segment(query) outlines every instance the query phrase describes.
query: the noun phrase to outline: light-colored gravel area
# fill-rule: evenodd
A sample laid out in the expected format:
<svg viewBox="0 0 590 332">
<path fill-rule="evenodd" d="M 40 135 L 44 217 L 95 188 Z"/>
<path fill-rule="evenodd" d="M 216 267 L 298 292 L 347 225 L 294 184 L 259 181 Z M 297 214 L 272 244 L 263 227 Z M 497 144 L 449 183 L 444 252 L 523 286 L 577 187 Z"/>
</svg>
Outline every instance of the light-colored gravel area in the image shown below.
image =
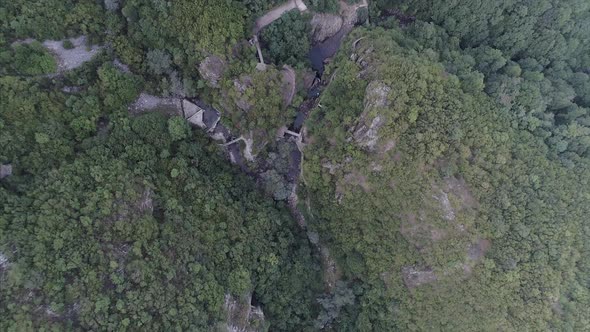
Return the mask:
<svg viewBox="0 0 590 332">
<path fill-rule="evenodd" d="M 90 60 L 100 51 L 102 47 L 95 45 L 89 46 L 91 47 L 86 46 L 86 36 L 81 36 L 70 40 L 75 48 L 69 49 L 65 49 L 63 46 L 63 41 L 47 40 L 42 43 L 49 51 L 55 55 L 58 65 L 58 71 L 61 72 L 74 69 L 80 66 L 84 63 Z"/>
</svg>

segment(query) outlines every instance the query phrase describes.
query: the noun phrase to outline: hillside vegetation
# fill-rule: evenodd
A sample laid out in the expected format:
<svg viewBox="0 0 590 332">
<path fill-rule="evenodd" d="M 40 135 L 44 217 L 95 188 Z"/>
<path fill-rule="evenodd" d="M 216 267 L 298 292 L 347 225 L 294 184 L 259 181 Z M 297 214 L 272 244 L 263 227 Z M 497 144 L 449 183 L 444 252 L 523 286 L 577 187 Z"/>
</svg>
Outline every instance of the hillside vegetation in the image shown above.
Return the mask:
<svg viewBox="0 0 590 332">
<path fill-rule="evenodd" d="M 513 125 L 511 116 L 482 92 L 464 93 L 460 78 L 449 73 L 400 30 L 371 30 L 357 30 L 349 40 L 361 39 L 353 50 L 343 49 L 332 66 L 332 82 L 322 96 L 322 106 L 309 122 L 311 143 L 307 150 L 304 177 L 310 206 L 301 208 L 310 212 L 308 217 L 336 254 L 345 284 L 355 295 L 355 301 L 340 313 L 335 329 L 372 330 L 427 330 L 438 329 L 466 331 L 496 329 L 515 330 L 580 329 L 587 325 L 588 287 L 587 231 L 589 163 L 581 158 L 573 170 L 555 156 L 540 138 Z"/>
<path fill-rule="evenodd" d="M 368 0 L 304 0 L 307 12 L 292 11 L 260 27 L 256 20 L 285 2 L 281 0 L 103 0 L 0 1 L 0 331 L 588 331 L 590 324 L 590 95 L 590 4 L 581 0 L 502 0 L 494 1 Z M 266 64 L 259 63 L 257 40 Z"/>
</svg>

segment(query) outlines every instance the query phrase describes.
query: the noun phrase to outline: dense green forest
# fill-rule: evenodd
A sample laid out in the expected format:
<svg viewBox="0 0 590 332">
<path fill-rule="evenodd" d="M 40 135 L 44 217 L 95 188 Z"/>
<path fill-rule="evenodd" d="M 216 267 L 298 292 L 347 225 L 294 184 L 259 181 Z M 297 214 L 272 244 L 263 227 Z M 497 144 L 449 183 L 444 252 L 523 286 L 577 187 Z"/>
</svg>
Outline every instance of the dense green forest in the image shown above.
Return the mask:
<svg viewBox="0 0 590 332">
<path fill-rule="evenodd" d="M 482 89 L 496 100 L 502 108 L 514 115 L 520 129 L 529 131 L 540 137 L 564 159 L 573 159 L 575 155 L 587 157 L 590 144 L 590 78 L 588 70 L 590 66 L 590 34 L 587 27 L 590 17 L 590 6 L 587 2 L 574 0 L 552 1 L 469 1 L 451 4 L 434 1 L 393 1 L 384 0 L 375 2 L 381 9 L 402 8 L 407 15 L 414 15 L 420 20 L 410 28 L 410 33 L 422 47 L 424 51 L 433 50 L 437 53 L 437 59 L 443 63 L 449 72 L 459 76 L 467 87 L 476 90 Z"/>
<path fill-rule="evenodd" d="M 102 65 L 95 69 L 98 75 L 80 96 L 66 96 L 57 89 L 42 87 L 49 82 L 38 82 L 12 77 L 2 77 L 0 95 L 3 101 L 1 147 L 1 158 L 17 165 L 15 175 L 3 182 L 0 193 L 2 212 L 0 219 L 2 253 L 10 263 L 2 266 L 2 330 L 22 331 L 41 327 L 63 329 L 147 329 L 151 330 L 188 329 L 197 330 L 223 322 L 224 293 L 240 298 L 253 291 L 265 306 L 265 313 L 278 328 L 307 326 L 312 321 L 318 268 L 308 243 L 290 219 L 284 207 L 274 204 L 253 189 L 253 183 L 230 167 L 209 144 L 182 119 L 155 112 L 129 119 L 123 107 L 134 94 L 108 99 L 125 87 L 132 87 L 135 78 L 119 74 L 111 66 Z M 98 128 L 90 128 L 98 119 L 108 117 Z"/>
<path fill-rule="evenodd" d="M 151 0 L 18 0 L 0 2 L 0 331 L 74 330 L 227 331 L 590 331 L 590 103 L 590 4 L 580 0 L 433 1 L 429 0 L 302 0 L 308 10 L 300 11 L 296 2 L 277 0 Z M 197 100 L 220 112 L 213 128 L 203 129 L 189 118 L 185 104 Z M 340 51 L 325 60 L 324 74 L 312 72 L 309 50 L 322 44 Z M 292 5 L 259 30 L 258 19 L 280 7 Z M 299 129 L 292 123 L 301 116 L 308 118 Z M 165 103 L 146 107 L 153 98 Z M 265 64 L 259 64 L 258 41 Z"/>
</svg>

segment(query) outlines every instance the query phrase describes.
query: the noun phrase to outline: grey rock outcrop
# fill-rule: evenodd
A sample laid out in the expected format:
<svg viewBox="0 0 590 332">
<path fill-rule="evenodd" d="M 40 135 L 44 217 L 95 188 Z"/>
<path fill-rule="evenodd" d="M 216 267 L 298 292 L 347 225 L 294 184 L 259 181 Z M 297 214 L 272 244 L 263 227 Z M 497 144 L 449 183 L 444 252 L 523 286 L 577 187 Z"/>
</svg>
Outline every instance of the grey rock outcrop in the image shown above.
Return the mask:
<svg viewBox="0 0 590 332">
<path fill-rule="evenodd" d="M 63 47 L 63 41 L 47 40 L 43 42 L 43 46 L 52 52 L 56 57 L 58 61 L 58 70 L 61 72 L 77 68 L 86 62 L 91 60 L 102 48 L 102 47 L 95 45 L 88 47 L 87 44 L 87 40 L 86 36 L 81 36 L 70 40 L 73 46 L 73 49 L 67 49 Z"/>
<path fill-rule="evenodd" d="M 234 88 L 237 93 L 237 97 L 235 99 L 235 103 L 238 107 L 244 111 L 248 111 L 254 106 L 250 102 L 246 97 L 245 94 L 248 88 L 249 88 L 253 85 L 252 78 L 248 76 L 243 76 L 233 81 Z"/>
<path fill-rule="evenodd" d="M 160 97 L 152 95 L 145 93 L 141 93 L 137 100 L 132 104 L 128 107 L 129 111 L 133 114 L 140 114 L 146 112 L 157 110 L 164 110 L 172 114 L 176 114 L 180 113 L 181 107 L 181 100 L 178 98 L 168 98 Z"/>
<path fill-rule="evenodd" d="M 391 88 L 384 83 L 379 81 L 373 81 L 367 86 L 366 90 L 364 103 L 365 105 L 364 110 L 353 132 L 353 138 L 356 143 L 362 147 L 372 150 L 374 149 L 379 138 L 378 133 L 381 127 L 386 124 L 386 119 L 383 112 L 379 112 L 389 106 L 388 96 L 391 90 Z"/>
<path fill-rule="evenodd" d="M 210 86 L 214 87 L 218 87 L 218 83 L 226 68 L 226 64 L 224 60 L 217 56 L 212 55 L 207 57 L 200 63 L 199 68 L 199 72 L 201 76 L 208 82 Z"/>
<path fill-rule="evenodd" d="M 324 41 L 328 38 L 333 36 L 341 29 L 343 22 L 343 18 L 337 15 L 333 14 L 316 13 L 313 17 L 310 22 L 312 29 L 311 28 L 312 43 L 320 43 Z"/>
<path fill-rule="evenodd" d="M 436 281 L 438 279 L 436 275 L 432 269 L 428 268 L 421 268 L 414 266 L 406 266 L 402 268 L 402 274 L 404 283 L 409 289 L 413 288 Z"/>
</svg>

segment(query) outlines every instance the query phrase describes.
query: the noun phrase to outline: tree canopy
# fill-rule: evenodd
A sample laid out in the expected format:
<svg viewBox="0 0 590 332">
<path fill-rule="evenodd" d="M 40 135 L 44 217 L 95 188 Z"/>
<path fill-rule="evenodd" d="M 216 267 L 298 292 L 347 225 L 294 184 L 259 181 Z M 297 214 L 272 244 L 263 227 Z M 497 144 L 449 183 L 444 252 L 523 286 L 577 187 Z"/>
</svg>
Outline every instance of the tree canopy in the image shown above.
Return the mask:
<svg viewBox="0 0 590 332">
<path fill-rule="evenodd" d="M 173 331 L 584 331 L 590 326 L 590 182 L 590 4 L 581 0 L 509 0 L 485 1 L 375 0 L 365 1 L 303 0 L 308 11 L 290 10 L 257 32 L 266 64 L 260 64 L 254 34 L 257 19 L 273 8 L 294 8 L 284 0 L 103 0 L 0 1 L 0 331 Z M 310 68 L 311 18 L 330 43 L 313 45 L 326 69 L 319 74 Z"/>
</svg>

